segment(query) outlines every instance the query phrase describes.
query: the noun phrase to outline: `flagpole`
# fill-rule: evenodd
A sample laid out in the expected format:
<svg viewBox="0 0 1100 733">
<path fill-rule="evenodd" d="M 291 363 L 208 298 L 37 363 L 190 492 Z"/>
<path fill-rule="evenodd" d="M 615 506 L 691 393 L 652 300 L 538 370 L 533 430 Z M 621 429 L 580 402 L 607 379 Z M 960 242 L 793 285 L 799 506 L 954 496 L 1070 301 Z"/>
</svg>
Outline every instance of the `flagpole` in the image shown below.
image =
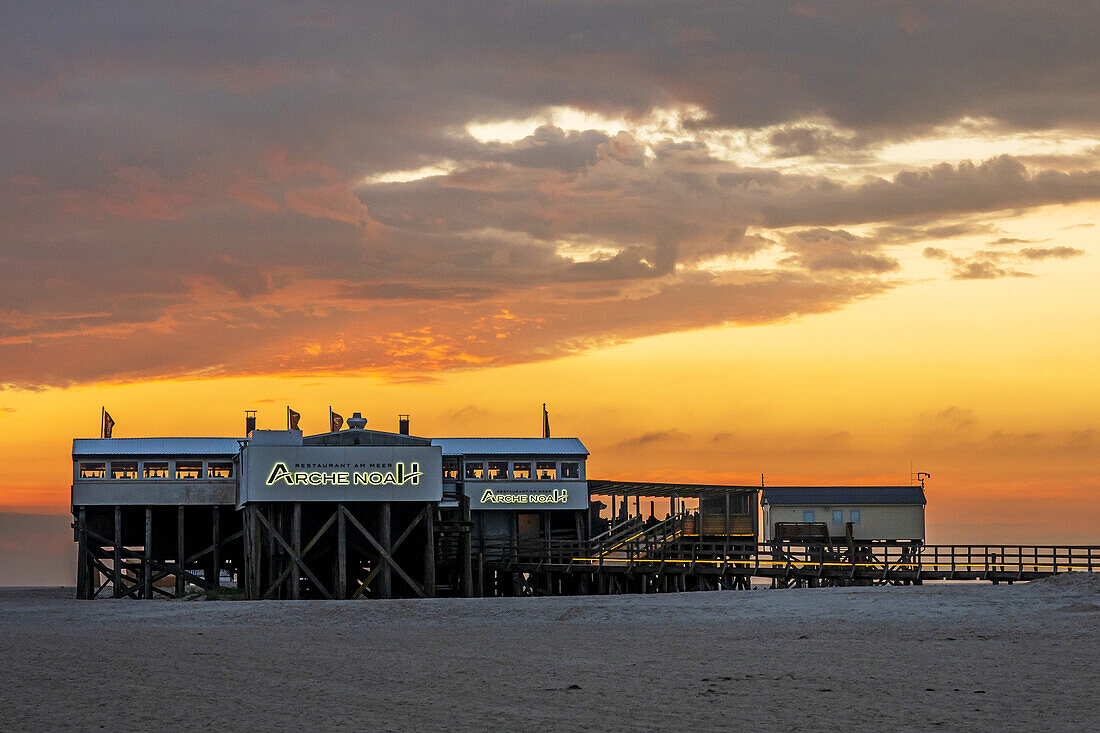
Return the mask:
<svg viewBox="0 0 1100 733">
<path fill-rule="evenodd" d="M 286 413 L 287 423 L 287 430 L 289 431 L 291 428 L 290 412 L 290 408 L 288 404 L 286 407 L 287 415 Z"/>
<path fill-rule="evenodd" d="M 332 405 L 328 406 L 329 418 L 329 431 L 327 432 L 333 432 L 332 410 L 331 406 Z"/>
<path fill-rule="evenodd" d="M 105 406 L 101 406 L 101 439 L 107 437 L 105 436 L 106 428 L 106 419 Z"/>
</svg>

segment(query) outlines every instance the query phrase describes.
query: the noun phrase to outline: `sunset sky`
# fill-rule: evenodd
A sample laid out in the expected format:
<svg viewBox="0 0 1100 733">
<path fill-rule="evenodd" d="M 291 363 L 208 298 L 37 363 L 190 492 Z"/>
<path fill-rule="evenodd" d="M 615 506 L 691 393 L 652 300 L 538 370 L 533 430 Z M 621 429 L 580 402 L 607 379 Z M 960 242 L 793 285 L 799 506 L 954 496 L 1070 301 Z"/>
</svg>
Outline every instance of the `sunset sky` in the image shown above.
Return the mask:
<svg viewBox="0 0 1100 733">
<path fill-rule="evenodd" d="M 538 435 L 541 402 L 549 404 L 554 435 L 579 436 L 590 449 L 589 477 L 741 483 L 908 483 L 911 469 L 929 472 L 929 542 L 1100 542 L 1100 77 L 1097 2 L 761 3 L 587 2 L 335 4 L 134 5 L 3 3 L 0 22 L 0 512 L 62 514 L 68 512 L 71 438 L 97 436 L 102 404 L 117 421 L 116 436 L 240 435 L 245 409 L 257 409 L 261 427 L 284 427 L 285 404 L 300 412 L 306 432 L 324 431 L 329 404 L 345 415 L 360 409 L 375 429 L 395 429 L 397 413 L 412 413 L 412 432 L 427 435 Z"/>
</svg>

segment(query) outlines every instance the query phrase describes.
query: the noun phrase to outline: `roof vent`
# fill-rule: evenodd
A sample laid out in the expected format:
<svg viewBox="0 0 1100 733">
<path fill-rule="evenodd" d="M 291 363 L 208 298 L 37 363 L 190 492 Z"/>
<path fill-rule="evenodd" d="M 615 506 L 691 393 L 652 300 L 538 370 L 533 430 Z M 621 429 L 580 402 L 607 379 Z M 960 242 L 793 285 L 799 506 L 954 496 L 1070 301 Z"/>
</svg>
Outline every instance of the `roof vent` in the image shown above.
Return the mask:
<svg viewBox="0 0 1100 733">
<path fill-rule="evenodd" d="M 363 429 L 367 423 L 367 419 L 363 418 L 360 412 L 354 412 L 352 417 L 348 418 L 347 423 L 348 428 L 353 429 Z"/>
</svg>

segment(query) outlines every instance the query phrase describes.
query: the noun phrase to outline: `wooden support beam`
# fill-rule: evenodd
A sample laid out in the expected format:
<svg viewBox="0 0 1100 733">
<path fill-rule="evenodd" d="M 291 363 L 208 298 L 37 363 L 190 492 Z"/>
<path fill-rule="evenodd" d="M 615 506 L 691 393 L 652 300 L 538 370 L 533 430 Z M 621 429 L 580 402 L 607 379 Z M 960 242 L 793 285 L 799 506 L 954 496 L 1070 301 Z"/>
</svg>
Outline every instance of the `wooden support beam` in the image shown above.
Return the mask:
<svg viewBox="0 0 1100 733">
<path fill-rule="evenodd" d="M 378 582 L 378 597 L 382 599 L 392 599 L 392 574 L 391 567 L 393 563 L 387 561 L 391 559 L 390 555 L 392 551 L 391 536 L 391 502 L 381 502 L 379 506 L 379 519 L 378 538 L 379 550 L 385 557 L 381 565 Z"/>
<path fill-rule="evenodd" d="M 182 504 L 177 507 L 177 555 L 176 594 L 178 598 L 183 596 L 185 584 L 184 567 L 186 563 L 185 546 L 185 509 Z"/>
<path fill-rule="evenodd" d="M 346 554 L 347 550 L 346 535 L 346 518 L 347 514 L 343 504 L 339 503 L 337 507 L 337 575 L 335 593 L 337 599 L 346 599 L 347 581 Z"/>
<path fill-rule="evenodd" d="M 221 557 L 220 553 L 221 545 L 220 518 L 221 510 L 220 506 L 214 506 L 212 510 L 212 561 L 214 570 L 213 575 L 213 583 L 214 587 L 220 587 L 221 563 Z"/>
<path fill-rule="evenodd" d="M 412 588 L 415 593 L 421 597 L 425 597 L 424 589 L 409 576 L 393 559 L 389 552 L 384 549 L 381 543 L 372 536 L 369 532 L 351 513 L 344 510 L 344 513 L 353 526 L 374 548 L 380 555 L 380 566 L 388 565 Z M 380 570 L 376 567 L 356 592 L 356 598 L 361 593 Z M 414 522 L 419 520 L 414 518 Z"/>
<path fill-rule="evenodd" d="M 277 579 L 273 585 L 276 585 L 285 581 L 292 570 L 301 572 L 304 565 L 304 559 L 325 534 L 332 525 L 337 522 L 337 513 L 334 512 L 301 551 L 297 557 L 297 565 L 292 563 L 288 568 L 284 569 L 283 574 Z M 321 590 L 326 597 L 333 597 L 322 585 Z"/>
<path fill-rule="evenodd" d="M 424 551 L 424 570 L 423 585 L 426 597 L 435 597 L 436 591 L 436 579 L 434 532 L 434 517 L 435 505 L 429 502 L 424 509 L 425 540 Z"/>
<path fill-rule="evenodd" d="M 77 599 L 87 599 L 91 593 L 91 582 L 90 577 L 87 538 L 85 530 L 86 518 L 86 510 L 82 505 L 77 511 L 76 526 L 78 545 L 77 584 Z"/>
<path fill-rule="evenodd" d="M 272 543 L 279 544 L 287 553 L 292 554 L 292 549 L 286 541 L 274 528 L 267 518 L 262 513 L 258 513 L 258 518 L 268 532 Z M 304 563 L 299 562 L 299 566 L 306 575 L 317 587 L 326 598 L 332 598 L 324 586 Z M 281 581 L 276 577 L 270 588 L 276 588 Z"/>
<path fill-rule="evenodd" d="M 121 505 L 114 505 L 114 526 L 113 557 L 114 569 L 111 577 L 113 577 L 113 598 L 122 598 L 121 563 L 121 549 L 122 542 L 121 509 Z"/>
<path fill-rule="evenodd" d="M 153 596 L 152 565 L 153 561 L 152 552 L 152 514 L 153 516 L 152 506 L 145 506 L 145 526 L 143 572 L 143 597 L 150 600 Z"/>
<path fill-rule="evenodd" d="M 300 579 L 301 571 L 298 565 L 301 561 L 301 531 L 302 511 L 301 502 L 295 502 L 292 511 L 291 545 L 293 556 L 287 570 L 291 572 L 290 579 L 289 597 L 294 600 L 300 600 Z"/>
</svg>

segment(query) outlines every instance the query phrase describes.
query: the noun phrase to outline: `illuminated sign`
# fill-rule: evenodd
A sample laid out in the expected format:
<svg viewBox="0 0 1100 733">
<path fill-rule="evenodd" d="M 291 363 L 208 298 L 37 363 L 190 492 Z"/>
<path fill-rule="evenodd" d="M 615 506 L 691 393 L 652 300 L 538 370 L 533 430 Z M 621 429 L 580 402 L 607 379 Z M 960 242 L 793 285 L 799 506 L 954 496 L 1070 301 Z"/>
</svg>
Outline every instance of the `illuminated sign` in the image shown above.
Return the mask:
<svg viewBox="0 0 1100 733">
<path fill-rule="evenodd" d="M 386 485 L 418 485 L 423 474 L 419 469 L 419 463 L 413 462 L 407 464 L 403 462 L 380 464 L 295 464 L 293 472 L 285 462 L 275 462 L 266 480 L 266 486 L 272 486 L 281 481 L 288 486 L 355 485 L 377 486 Z M 329 469 L 336 468 L 363 469 L 341 471 L 315 470 L 319 468 Z M 313 470 L 300 470 L 306 468 Z"/>
<path fill-rule="evenodd" d="M 569 500 L 568 490 L 563 489 L 557 489 L 550 492 L 540 493 L 499 493 L 491 489 L 486 489 L 480 499 L 481 504 L 566 504 Z"/>
</svg>

